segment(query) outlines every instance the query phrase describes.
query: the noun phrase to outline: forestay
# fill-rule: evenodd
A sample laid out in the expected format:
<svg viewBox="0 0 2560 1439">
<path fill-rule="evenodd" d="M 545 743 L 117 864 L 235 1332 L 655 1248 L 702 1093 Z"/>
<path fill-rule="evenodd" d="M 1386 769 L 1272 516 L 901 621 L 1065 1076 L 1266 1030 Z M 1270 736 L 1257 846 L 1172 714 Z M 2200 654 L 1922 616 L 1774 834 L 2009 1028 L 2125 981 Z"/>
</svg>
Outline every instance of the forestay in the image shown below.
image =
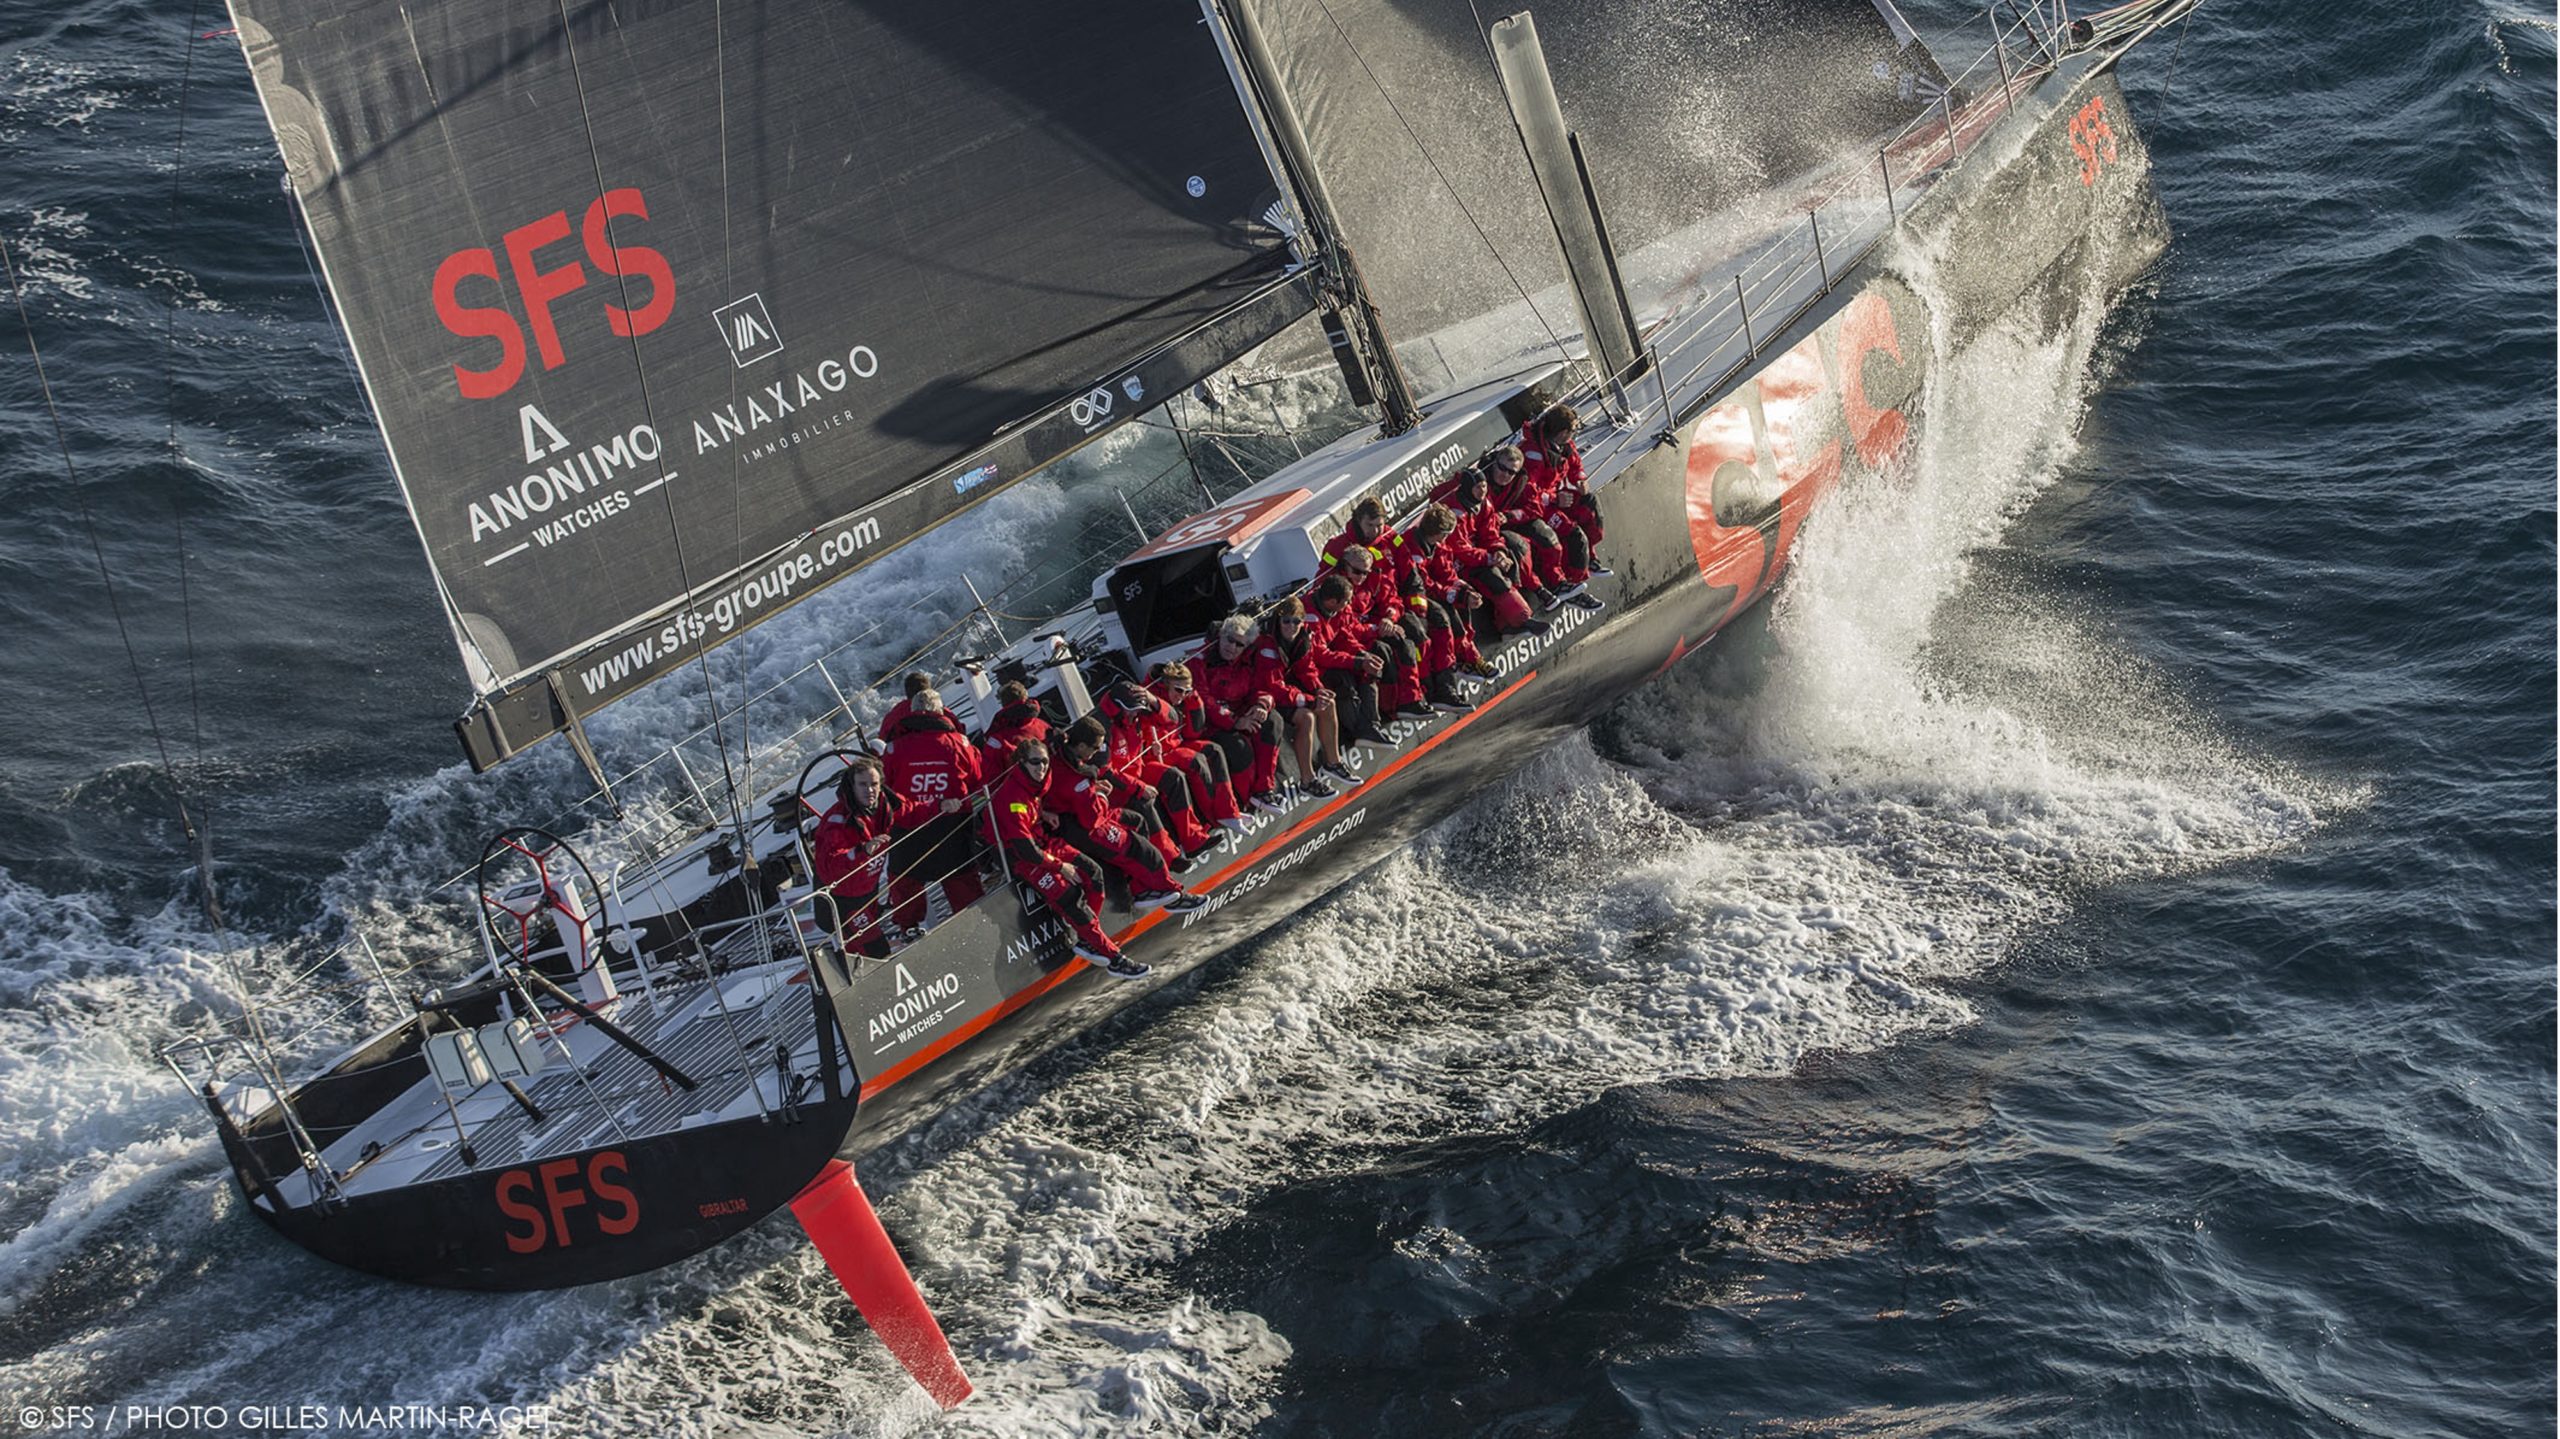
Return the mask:
<svg viewBox="0 0 2560 1439">
<path fill-rule="evenodd" d="M 1238 355 L 1311 307 L 1282 236 L 1263 220 L 1279 195 L 1212 33 L 1189 5 L 1063 6 L 1047 0 L 791 5 L 684 0 L 439 0 L 233 0 L 244 46 L 479 698 L 461 727 L 475 763 L 489 764 L 738 633 Z"/>
</svg>

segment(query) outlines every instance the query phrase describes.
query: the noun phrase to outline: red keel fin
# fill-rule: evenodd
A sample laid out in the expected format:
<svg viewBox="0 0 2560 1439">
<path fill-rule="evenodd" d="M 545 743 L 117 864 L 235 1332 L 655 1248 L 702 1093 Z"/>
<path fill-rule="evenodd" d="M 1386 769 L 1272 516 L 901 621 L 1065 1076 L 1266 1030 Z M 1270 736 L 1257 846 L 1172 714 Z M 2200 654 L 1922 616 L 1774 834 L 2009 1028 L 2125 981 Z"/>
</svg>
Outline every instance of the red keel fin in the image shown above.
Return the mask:
<svg viewBox="0 0 2560 1439">
<path fill-rule="evenodd" d="M 850 1163 L 833 1159 L 792 1201 L 791 1209 L 871 1328 L 941 1408 L 949 1410 L 972 1396 L 973 1386 L 960 1368 L 943 1333 L 856 1179 Z"/>
</svg>

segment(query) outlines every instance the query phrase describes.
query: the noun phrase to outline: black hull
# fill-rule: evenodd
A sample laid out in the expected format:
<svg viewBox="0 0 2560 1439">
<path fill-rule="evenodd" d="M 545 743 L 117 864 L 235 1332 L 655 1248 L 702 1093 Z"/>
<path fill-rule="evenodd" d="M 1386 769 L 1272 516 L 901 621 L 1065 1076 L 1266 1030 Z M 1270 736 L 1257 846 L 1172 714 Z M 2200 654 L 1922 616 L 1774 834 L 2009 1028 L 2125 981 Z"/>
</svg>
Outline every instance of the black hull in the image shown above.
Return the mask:
<svg viewBox="0 0 2560 1439">
<path fill-rule="evenodd" d="M 2117 289 L 2155 259 L 2167 240 L 2140 143 L 2111 73 L 2084 57 L 1975 123 L 1966 143 L 2017 143 L 2010 161 L 1955 168 L 1906 224 L 1942 253 L 1964 253 L 1961 281 L 1933 285 L 1944 315 L 1890 270 L 1891 244 L 1845 272 L 1742 371 L 1681 406 L 1670 430 L 1590 446 L 1613 576 L 1592 583 L 1603 612 L 1557 611 L 1552 635 L 1484 645 L 1500 672 L 1473 713 L 1428 721 L 1370 764 L 1370 782 L 1338 798 L 1255 820 L 1187 881 L 1210 901 L 1192 914 L 1107 915 L 1128 950 L 1157 970 L 1145 983 L 1117 983 L 1069 957 L 1064 930 L 1001 889 L 886 961 L 821 964 L 860 1095 L 802 1104 L 796 1122 L 740 1120 L 458 1177 L 337 1204 L 275 1211 L 241 1170 L 255 1211 L 298 1244 L 352 1269 L 419 1284 L 490 1290 L 546 1289 L 641 1274 L 711 1247 L 788 1202 L 834 1156 L 853 1157 L 1295 912 L 1396 850 L 1672 665 L 1701 649 L 1780 581 L 1800 522 L 1833 485 L 1871 483 L 1907 453 L 1932 350 L 2007 314 L 2067 315 L 2091 283 Z M 2111 120 L 2108 163 L 2093 167 L 2072 122 L 2095 105 Z"/>
</svg>

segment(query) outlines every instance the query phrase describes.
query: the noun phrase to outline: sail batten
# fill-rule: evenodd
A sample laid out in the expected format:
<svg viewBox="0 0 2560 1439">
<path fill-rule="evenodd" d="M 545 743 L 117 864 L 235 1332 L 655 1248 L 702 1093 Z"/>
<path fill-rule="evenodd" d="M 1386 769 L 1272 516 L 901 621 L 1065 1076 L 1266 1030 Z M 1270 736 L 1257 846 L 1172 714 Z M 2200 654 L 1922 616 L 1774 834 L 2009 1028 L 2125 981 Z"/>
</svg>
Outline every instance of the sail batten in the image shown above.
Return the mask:
<svg viewBox="0 0 2560 1439">
<path fill-rule="evenodd" d="M 548 732 L 528 703 L 489 713 L 577 664 L 761 563 L 846 530 L 869 559 L 1168 393 L 1175 374 L 1213 369 L 1311 306 L 1284 237 L 1263 218 L 1280 194 L 1213 35 L 1180 6 L 1060 7 L 1043 0 L 994 0 L 946 10 L 885 0 L 816 6 L 675 0 L 528 6 L 507 0 L 232 0 L 244 47 L 479 698 L 473 760 L 487 763 Z M 588 712 L 674 666 L 653 662 L 575 703 Z M 1080 401 L 1087 423 L 1062 437 L 1045 418 Z M 748 626 L 719 627 L 683 645 L 713 644 Z"/>
</svg>

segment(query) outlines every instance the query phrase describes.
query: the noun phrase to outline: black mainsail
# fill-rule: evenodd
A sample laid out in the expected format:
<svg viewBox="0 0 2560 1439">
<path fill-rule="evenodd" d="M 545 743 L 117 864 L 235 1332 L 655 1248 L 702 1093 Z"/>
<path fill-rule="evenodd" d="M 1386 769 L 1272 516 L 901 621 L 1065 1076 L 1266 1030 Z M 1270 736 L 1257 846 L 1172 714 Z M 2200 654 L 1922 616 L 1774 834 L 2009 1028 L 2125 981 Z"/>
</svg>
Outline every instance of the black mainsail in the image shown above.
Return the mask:
<svg viewBox="0 0 2560 1439">
<path fill-rule="evenodd" d="M 233 0 L 245 49 L 465 660 L 476 699 L 458 729 L 482 768 L 664 674 L 1234 358 L 1312 308 L 1313 285 L 1266 216 L 1280 195 L 1213 32 L 1185 5 L 1064 6 L 1033 0 L 936 7 L 880 1 L 792 6 L 707 0 L 443 0 Z"/>
</svg>

